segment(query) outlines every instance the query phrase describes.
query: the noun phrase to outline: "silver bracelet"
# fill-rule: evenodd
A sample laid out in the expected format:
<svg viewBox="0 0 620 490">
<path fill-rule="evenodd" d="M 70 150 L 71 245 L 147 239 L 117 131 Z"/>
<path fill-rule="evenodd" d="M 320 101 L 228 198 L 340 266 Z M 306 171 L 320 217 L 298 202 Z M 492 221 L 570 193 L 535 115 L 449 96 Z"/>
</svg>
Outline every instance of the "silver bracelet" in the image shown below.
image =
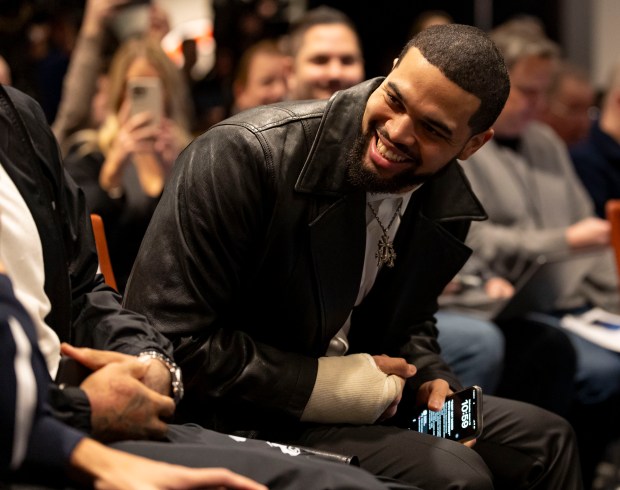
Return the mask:
<svg viewBox="0 0 620 490">
<path fill-rule="evenodd" d="M 176 405 L 183 398 L 184 392 L 184 386 L 183 386 L 181 370 L 176 363 L 165 355 L 157 351 L 149 350 L 140 353 L 138 357 L 141 358 L 147 358 L 159 360 L 164 364 L 171 374 L 171 395 Z"/>
</svg>

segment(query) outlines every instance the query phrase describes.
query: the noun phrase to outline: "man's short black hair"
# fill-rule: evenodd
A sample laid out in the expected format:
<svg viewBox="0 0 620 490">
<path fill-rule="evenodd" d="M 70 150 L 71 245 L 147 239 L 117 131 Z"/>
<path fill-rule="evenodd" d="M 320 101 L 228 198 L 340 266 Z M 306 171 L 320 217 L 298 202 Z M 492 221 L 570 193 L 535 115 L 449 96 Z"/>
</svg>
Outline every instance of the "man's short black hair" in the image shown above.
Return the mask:
<svg viewBox="0 0 620 490">
<path fill-rule="evenodd" d="M 439 69 L 446 77 L 464 90 L 476 96 L 481 102 L 479 109 L 470 117 L 469 124 L 473 134 L 481 133 L 491 127 L 502 110 L 510 90 L 509 76 L 501 53 L 485 32 L 473 26 L 457 24 L 431 26 L 415 35 L 401 51 L 397 65 L 411 48 L 417 48 L 428 62 Z"/>
</svg>

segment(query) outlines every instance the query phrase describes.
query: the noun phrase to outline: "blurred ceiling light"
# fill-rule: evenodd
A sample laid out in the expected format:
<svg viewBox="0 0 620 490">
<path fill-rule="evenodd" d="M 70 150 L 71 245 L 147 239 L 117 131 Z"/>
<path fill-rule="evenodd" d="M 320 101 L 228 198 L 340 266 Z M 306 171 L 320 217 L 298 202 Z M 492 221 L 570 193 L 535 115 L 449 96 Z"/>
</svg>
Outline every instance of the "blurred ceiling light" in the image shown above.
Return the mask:
<svg viewBox="0 0 620 490">
<path fill-rule="evenodd" d="M 206 17 L 190 20 L 174 25 L 161 41 L 162 47 L 167 54 L 177 66 L 182 67 L 185 62 L 185 58 L 184 43 L 188 40 L 195 42 L 195 62 L 190 72 L 192 79 L 197 80 L 203 78 L 213 67 L 215 59 L 215 41 L 213 35 L 213 30 L 212 21 Z"/>
<path fill-rule="evenodd" d="M 203 78 L 212 68 L 215 62 L 215 42 L 213 34 L 213 12 L 211 0 L 151 0 L 167 12 L 170 27 L 170 31 L 162 38 L 162 47 L 177 66 L 183 67 L 186 53 L 196 59 L 188 61 L 194 63 L 190 72 L 191 77 L 195 80 Z M 193 48 L 190 54 L 185 50 L 189 47 Z M 192 41 L 189 45 L 186 41 Z"/>
</svg>

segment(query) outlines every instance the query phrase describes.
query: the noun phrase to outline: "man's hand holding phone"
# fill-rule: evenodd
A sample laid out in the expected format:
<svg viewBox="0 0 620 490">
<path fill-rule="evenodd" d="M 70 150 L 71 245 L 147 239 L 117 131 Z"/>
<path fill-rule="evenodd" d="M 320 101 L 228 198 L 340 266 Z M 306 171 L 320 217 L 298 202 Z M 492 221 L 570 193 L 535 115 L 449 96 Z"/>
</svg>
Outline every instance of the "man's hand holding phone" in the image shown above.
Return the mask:
<svg viewBox="0 0 620 490">
<path fill-rule="evenodd" d="M 443 407 L 446 397 L 452 393 L 448 384 L 445 380 L 439 379 L 423 383 L 418 390 L 417 399 L 417 405 L 420 406 L 427 407 L 433 411 L 438 411 Z"/>
<path fill-rule="evenodd" d="M 456 393 L 451 393 L 445 380 L 435 380 L 423 384 L 418 393 L 418 403 L 422 408 L 411 418 L 409 429 L 461 442 L 470 447 L 474 445 L 476 438 L 481 435 L 483 426 L 482 413 L 482 389 L 477 386 L 472 386 Z"/>
</svg>

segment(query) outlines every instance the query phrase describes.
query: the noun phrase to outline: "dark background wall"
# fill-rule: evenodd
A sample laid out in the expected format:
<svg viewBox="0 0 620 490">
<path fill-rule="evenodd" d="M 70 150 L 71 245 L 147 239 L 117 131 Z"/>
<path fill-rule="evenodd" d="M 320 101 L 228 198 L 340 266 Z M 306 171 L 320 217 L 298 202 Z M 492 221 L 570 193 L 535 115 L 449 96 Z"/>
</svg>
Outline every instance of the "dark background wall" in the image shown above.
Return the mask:
<svg viewBox="0 0 620 490">
<path fill-rule="evenodd" d="M 426 10 L 443 10 L 450 14 L 456 22 L 475 26 L 475 0 L 380 0 L 371 2 L 367 1 L 345 0 L 308 0 L 308 7 L 312 8 L 322 4 L 341 9 L 349 15 L 358 27 L 361 35 L 366 62 L 367 77 L 371 77 L 384 74 L 389 68 L 394 57 L 398 55 L 400 48 L 406 43 L 411 26 L 416 16 Z M 516 1 L 494 0 L 492 4 L 492 24 L 496 25 L 516 15 L 522 14 L 533 15 L 541 19 L 549 36 L 559 42 L 560 30 L 559 0 L 520 0 Z"/>
</svg>

